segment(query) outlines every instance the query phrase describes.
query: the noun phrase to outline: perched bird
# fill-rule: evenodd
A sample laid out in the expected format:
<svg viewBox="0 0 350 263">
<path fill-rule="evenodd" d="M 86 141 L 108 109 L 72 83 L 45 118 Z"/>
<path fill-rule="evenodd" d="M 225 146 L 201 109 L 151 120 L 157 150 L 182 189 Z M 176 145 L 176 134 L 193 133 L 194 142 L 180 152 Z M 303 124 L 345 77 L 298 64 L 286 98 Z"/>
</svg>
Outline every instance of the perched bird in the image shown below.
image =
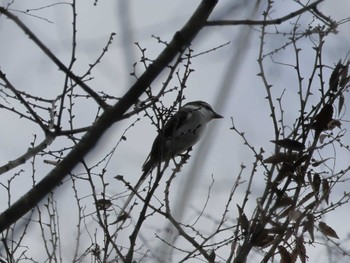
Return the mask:
<svg viewBox="0 0 350 263">
<path fill-rule="evenodd" d="M 131 201 L 138 189 L 146 179 L 152 170 L 154 168 L 161 162 L 166 162 L 183 153 L 197 143 L 204 133 L 207 125 L 211 120 L 224 117 L 216 113 L 208 103 L 201 101 L 194 101 L 186 104 L 177 111 L 166 123 L 163 128 L 154 140 L 151 150 L 142 168 L 143 173 L 136 185 L 134 187 L 127 200 L 124 204 L 121 210 L 121 214 L 125 212 L 125 210 Z"/>
</svg>

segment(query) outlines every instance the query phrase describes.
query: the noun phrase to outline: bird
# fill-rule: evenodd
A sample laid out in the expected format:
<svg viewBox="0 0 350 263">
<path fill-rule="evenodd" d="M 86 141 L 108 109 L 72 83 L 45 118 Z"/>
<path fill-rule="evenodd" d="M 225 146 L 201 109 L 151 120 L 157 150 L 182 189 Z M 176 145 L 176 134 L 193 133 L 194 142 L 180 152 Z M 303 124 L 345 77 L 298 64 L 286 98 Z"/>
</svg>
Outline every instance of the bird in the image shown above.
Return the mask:
<svg viewBox="0 0 350 263">
<path fill-rule="evenodd" d="M 185 152 L 198 142 L 204 133 L 207 125 L 211 120 L 215 119 L 224 118 L 220 114 L 216 113 L 210 105 L 203 101 L 193 101 L 187 103 L 178 110 L 165 124 L 162 130 L 161 129 L 154 141 L 150 152 L 142 168 L 142 175 L 132 190 L 132 191 L 121 209 L 120 217 L 124 214 L 123 218 L 125 218 L 125 211 L 127 207 L 136 193 L 148 176 L 157 165 L 162 162 L 167 162 Z"/>
</svg>

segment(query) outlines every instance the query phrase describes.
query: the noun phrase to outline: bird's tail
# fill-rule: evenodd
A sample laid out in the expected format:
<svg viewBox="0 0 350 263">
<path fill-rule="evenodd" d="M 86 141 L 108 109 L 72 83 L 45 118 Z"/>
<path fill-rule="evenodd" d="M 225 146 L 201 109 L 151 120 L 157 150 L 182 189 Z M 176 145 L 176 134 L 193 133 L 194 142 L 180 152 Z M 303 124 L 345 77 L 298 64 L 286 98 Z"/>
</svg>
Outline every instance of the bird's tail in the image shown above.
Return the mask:
<svg viewBox="0 0 350 263">
<path fill-rule="evenodd" d="M 149 169 L 144 169 L 142 176 L 140 178 L 136 184 L 131 190 L 131 192 L 128 197 L 126 201 L 123 205 L 121 209 L 119 214 L 118 219 L 120 219 L 126 215 L 127 217 L 128 213 L 126 211 L 127 208 L 136 194 L 138 190 L 141 186 L 145 180 L 146 180 L 152 169 L 151 165 L 150 167 L 146 167 Z"/>
</svg>

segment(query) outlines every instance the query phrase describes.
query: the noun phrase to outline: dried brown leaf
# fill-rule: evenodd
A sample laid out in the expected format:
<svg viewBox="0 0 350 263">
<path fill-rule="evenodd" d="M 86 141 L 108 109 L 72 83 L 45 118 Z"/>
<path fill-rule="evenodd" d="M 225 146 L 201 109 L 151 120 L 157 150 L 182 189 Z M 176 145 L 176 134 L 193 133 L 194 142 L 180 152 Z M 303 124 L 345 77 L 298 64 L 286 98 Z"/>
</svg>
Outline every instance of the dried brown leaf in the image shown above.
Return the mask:
<svg viewBox="0 0 350 263">
<path fill-rule="evenodd" d="M 238 205 L 237 206 L 239 212 L 239 216 L 238 221 L 241 227 L 244 232 L 248 231 L 249 226 L 249 222 L 244 212 L 243 213 L 243 209 Z"/>
<path fill-rule="evenodd" d="M 97 200 L 96 204 L 98 209 L 101 210 L 105 210 L 109 208 L 112 204 L 112 202 L 108 199 L 101 199 Z"/>
<path fill-rule="evenodd" d="M 296 167 L 296 172 L 294 178 L 295 182 L 299 185 L 305 184 L 305 170 L 308 168 L 305 166 L 299 165 L 301 166 Z"/>
<path fill-rule="evenodd" d="M 312 242 L 314 242 L 314 217 L 311 213 L 307 215 L 306 218 L 307 219 L 304 224 L 303 231 L 303 232 L 308 231 L 309 234 L 311 238 Z"/>
<path fill-rule="evenodd" d="M 292 176 L 295 169 L 293 165 L 284 162 L 281 166 L 281 167 L 276 177 L 275 182 L 279 183 L 280 182 L 285 178 L 288 176 Z"/>
<path fill-rule="evenodd" d="M 296 248 L 295 247 L 291 253 L 291 259 L 293 263 L 297 262 L 298 252 Z"/>
<path fill-rule="evenodd" d="M 317 206 L 318 202 L 317 198 L 316 200 L 310 203 L 306 206 L 305 206 L 304 210 L 307 211 L 312 210 L 316 207 L 314 206 Z"/>
<path fill-rule="evenodd" d="M 255 246 L 260 247 L 264 247 L 270 244 L 275 240 L 274 235 L 269 235 L 269 234 L 268 230 L 264 229 L 257 235 L 254 235 L 252 239 L 252 244 Z"/>
<path fill-rule="evenodd" d="M 298 208 L 299 207 L 308 201 L 312 198 L 315 197 L 315 192 L 311 191 L 313 192 L 308 193 L 307 195 L 302 198 L 298 204 Z"/>
<path fill-rule="evenodd" d="M 295 140 L 289 139 L 283 139 L 281 140 L 272 140 L 271 142 L 275 143 L 278 146 L 288 149 L 292 150 L 301 151 L 305 148 L 304 144 L 299 142 Z"/>
<path fill-rule="evenodd" d="M 330 77 L 329 82 L 329 89 L 334 92 L 336 92 L 338 88 L 339 80 L 343 66 L 341 63 L 341 61 L 339 61 L 333 71 Z"/>
<path fill-rule="evenodd" d="M 302 263 L 306 263 L 307 256 L 306 254 L 306 250 L 304 244 L 304 239 L 302 235 L 300 236 L 296 239 L 296 250 L 300 260 Z"/>
<path fill-rule="evenodd" d="M 297 154 L 278 153 L 277 153 L 269 157 L 264 160 L 265 163 L 269 163 L 276 164 L 284 162 L 288 163 L 293 162 L 297 159 Z"/>
<path fill-rule="evenodd" d="M 124 177 L 122 175 L 118 175 L 114 177 L 116 179 L 122 181 L 124 181 Z"/>
<path fill-rule="evenodd" d="M 279 235 L 286 234 L 286 228 L 284 226 L 277 224 L 275 226 L 269 229 L 269 233 L 271 234 L 275 234 Z"/>
<path fill-rule="evenodd" d="M 214 249 L 210 252 L 209 256 L 210 262 L 215 262 L 216 254 L 215 255 L 215 250 Z"/>
<path fill-rule="evenodd" d="M 321 134 L 319 137 L 320 144 L 323 144 L 325 139 L 329 136 L 326 134 Z"/>
<path fill-rule="evenodd" d="M 311 164 L 313 167 L 317 167 L 330 159 L 332 158 L 326 158 L 324 159 L 323 159 L 319 161 L 315 161 Z"/>
<path fill-rule="evenodd" d="M 329 226 L 325 223 L 324 222 L 320 222 L 319 225 L 319 227 L 321 231 L 324 235 L 338 239 L 340 238 L 338 236 L 334 229 Z"/>
<path fill-rule="evenodd" d="M 293 204 L 293 199 L 286 195 L 284 195 L 278 200 L 277 200 L 276 204 L 276 208 L 279 208 L 291 205 Z"/>
<path fill-rule="evenodd" d="M 288 214 L 288 215 L 290 219 L 290 220 L 297 221 L 301 218 L 302 214 L 303 213 L 299 210 L 298 210 L 292 209 L 294 210 L 290 210 Z"/>
<path fill-rule="evenodd" d="M 320 133 L 325 130 L 327 129 L 327 127 L 328 123 L 332 120 L 333 112 L 333 107 L 331 104 L 327 104 L 320 110 L 319 114 L 317 114 L 312 125 L 312 128 L 315 129 L 316 133 Z"/>
<path fill-rule="evenodd" d="M 279 214 L 278 218 L 282 218 L 288 216 L 289 216 L 289 214 L 294 208 L 294 206 L 292 205 L 288 206 L 290 207 L 286 207 L 286 209 Z"/>
<path fill-rule="evenodd" d="M 278 250 L 281 257 L 281 259 L 280 263 L 292 263 L 291 255 L 290 254 L 287 250 L 287 249 L 280 245 L 279 247 L 278 245 Z"/>
<path fill-rule="evenodd" d="M 330 190 L 329 183 L 327 179 L 323 179 L 322 182 L 322 191 L 323 195 L 321 196 L 325 199 L 327 206 L 329 202 L 329 198 Z"/>
<path fill-rule="evenodd" d="M 327 124 L 327 128 L 328 130 L 332 130 L 337 127 L 340 128 L 341 128 L 341 122 L 338 120 L 332 119 L 334 120 L 332 120 Z"/>
<path fill-rule="evenodd" d="M 307 160 L 309 156 L 309 154 L 304 154 L 306 155 L 303 155 L 296 160 L 295 163 L 295 167 L 299 166 Z"/>
<path fill-rule="evenodd" d="M 340 114 L 343 107 L 344 106 L 345 98 L 343 94 L 341 94 L 339 95 L 338 110 L 338 114 Z"/>
<path fill-rule="evenodd" d="M 118 216 L 116 221 L 110 224 L 112 225 L 117 223 L 122 222 L 131 217 L 130 216 L 127 212 L 124 211 L 121 215 Z"/>
<path fill-rule="evenodd" d="M 348 71 L 349 63 L 348 63 L 344 66 L 343 66 L 340 79 L 339 85 L 340 87 L 344 87 L 350 80 L 350 77 L 348 75 Z"/>
<path fill-rule="evenodd" d="M 312 183 L 312 175 L 310 171 L 308 171 L 307 174 L 308 181 L 311 185 Z"/>
<path fill-rule="evenodd" d="M 312 183 L 312 187 L 314 191 L 316 196 L 318 196 L 320 188 L 321 182 L 321 178 L 319 174 L 317 173 L 315 173 L 313 177 Z"/>
</svg>

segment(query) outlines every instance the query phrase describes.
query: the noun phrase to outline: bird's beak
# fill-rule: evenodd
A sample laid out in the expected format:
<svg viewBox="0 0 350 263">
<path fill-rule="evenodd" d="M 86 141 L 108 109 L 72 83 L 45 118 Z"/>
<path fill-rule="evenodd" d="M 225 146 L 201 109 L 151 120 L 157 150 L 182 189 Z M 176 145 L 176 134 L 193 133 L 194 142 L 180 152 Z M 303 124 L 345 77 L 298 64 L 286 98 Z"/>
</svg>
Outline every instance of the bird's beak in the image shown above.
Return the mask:
<svg viewBox="0 0 350 263">
<path fill-rule="evenodd" d="M 224 117 L 216 113 L 215 114 L 213 117 L 213 119 L 217 119 L 222 118 Z"/>
</svg>

